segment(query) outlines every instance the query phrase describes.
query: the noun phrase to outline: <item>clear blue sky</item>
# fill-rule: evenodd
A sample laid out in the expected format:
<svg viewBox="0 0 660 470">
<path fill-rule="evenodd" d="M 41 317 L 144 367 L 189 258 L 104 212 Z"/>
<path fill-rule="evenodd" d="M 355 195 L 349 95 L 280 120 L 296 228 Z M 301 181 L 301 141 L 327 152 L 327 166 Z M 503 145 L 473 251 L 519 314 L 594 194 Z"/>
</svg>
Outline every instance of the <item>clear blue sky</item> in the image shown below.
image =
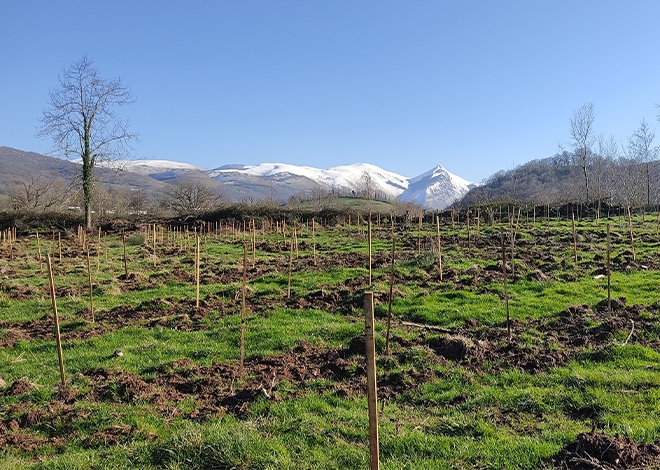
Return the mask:
<svg viewBox="0 0 660 470">
<path fill-rule="evenodd" d="M 658 128 L 656 103 L 660 103 L 660 1 L 554 0 L 550 1 L 442 0 L 425 1 L 309 0 L 141 1 L 137 0 L 33 1 L 0 0 L 0 145 L 46 153 L 53 142 L 35 137 L 35 129 L 60 71 L 87 53 L 103 77 L 121 77 L 138 101 L 121 111 L 131 117 L 131 129 L 140 134 L 136 157 L 182 161 L 210 168 L 230 163 L 280 162 L 325 167 L 366 161 L 412 178 L 440 164 L 468 180 L 480 181 L 496 171 L 555 154 L 559 142 L 567 142 L 570 117 L 584 102 L 594 102 L 596 132 L 624 142 L 644 118 Z"/>
</svg>

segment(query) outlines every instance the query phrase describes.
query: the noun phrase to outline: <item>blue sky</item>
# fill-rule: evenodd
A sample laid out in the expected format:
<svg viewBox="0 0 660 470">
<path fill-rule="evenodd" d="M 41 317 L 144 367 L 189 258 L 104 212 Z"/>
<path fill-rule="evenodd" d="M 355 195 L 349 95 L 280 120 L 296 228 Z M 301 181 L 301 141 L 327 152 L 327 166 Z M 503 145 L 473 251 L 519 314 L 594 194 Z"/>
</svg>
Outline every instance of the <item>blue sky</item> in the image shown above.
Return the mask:
<svg viewBox="0 0 660 470">
<path fill-rule="evenodd" d="M 644 118 L 658 128 L 656 103 L 660 103 L 660 1 L 555 0 L 522 1 L 367 1 L 353 0 L 249 1 L 138 1 L 22 1 L 0 0 L 0 145 L 47 154 L 53 142 L 35 137 L 35 129 L 60 71 L 87 53 L 103 77 L 121 77 L 138 101 L 120 112 L 130 116 L 132 130 L 140 134 L 136 157 L 182 161 L 210 168 L 232 163 L 280 162 L 325 168 L 365 161 L 412 178 L 440 164 L 468 180 L 480 181 L 498 170 L 553 155 L 568 138 L 569 122 L 573 112 L 587 102 L 594 102 L 596 133 L 624 142 Z"/>
</svg>

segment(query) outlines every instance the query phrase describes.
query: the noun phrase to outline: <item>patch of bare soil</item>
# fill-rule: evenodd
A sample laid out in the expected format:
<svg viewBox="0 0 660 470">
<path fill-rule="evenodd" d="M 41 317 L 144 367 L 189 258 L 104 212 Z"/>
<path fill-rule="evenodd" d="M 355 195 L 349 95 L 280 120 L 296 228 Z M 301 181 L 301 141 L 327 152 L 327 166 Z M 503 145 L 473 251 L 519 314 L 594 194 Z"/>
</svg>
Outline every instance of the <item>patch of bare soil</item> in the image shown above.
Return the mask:
<svg viewBox="0 0 660 470">
<path fill-rule="evenodd" d="M 660 468 L 660 446 L 654 443 L 646 444 L 638 444 L 629 438 L 617 435 L 611 436 L 599 433 L 593 432 L 589 433 L 582 433 L 577 436 L 574 442 L 570 444 L 553 459 L 552 464 L 554 469 L 584 470 L 639 470 L 655 468 Z"/>
<path fill-rule="evenodd" d="M 55 445 L 55 446 L 63 444 L 63 440 L 60 438 L 47 438 L 31 434 L 21 433 L 9 433 L 5 434 L 0 432 L 0 448 L 8 448 L 25 451 L 31 451 L 39 449 L 49 445 Z"/>
<path fill-rule="evenodd" d="M 92 401 L 101 401 L 135 403 L 149 403 L 158 407 L 161 412 L 169 415 L 182 413 L 175 406 L 182 401 L 193 398 L 196 408 L 190 413 L 189 418 L 200 418 L 228 412 L 240 415 L 249 413 L 248 405 L 260 397 L 270 400 L 282 400 L 283 394 L 280 385 L 284 383 L 300 386 L 310 381 L 326 378 L 332 382 L 328 389 L 343 397 L 350 397 L 366 393 L 366 380 L 363 357 L 364 343 L 359 336 L 345 348 L 318 348 L 303 340 L 291 351 L 267 358 L 246 361 L 243 370 L 238 363 L 221 363 L 208 366 L 196 366 L 188 359 L 183 359 L 161 369 L 155 378 L 144 380 L 135 374 L 99 368 L 92 369 L 85 374 L 90 383 L 90 390 L 85 398 Z M 412 369 L 382 376 L 379 380 L 379 396 L 389 398 L 412 389 L 433 378 L 431 368 L 418 371 Z M 286 391 L 287 396 L 304 393 L 304 387 L 291 391 Z"/>
<path fill-rule="evenodd" d="M 37 386 L 24 377 L 12 383 L 2 394 L 5 396 L 15 396 L 31 392 L 35 390 Z"/>
<path fill-rule="evenodd" d="M 161 298 L 143 302 L 137 306 L 126 305 L 107 311 L 97 312 L 94 324 L 84 319 L 92 320 L 88 308 L 83 311 L 80 318 L 75 320 L 61 319 L 60 327 L 63 340 L 84 340 L 102 335 L 128 325 L 141 326 L 152 328 L 157 326 L 180 331 L 194 331 L 208 328 L 208 324 L 203 321 L 211 312 L 211 305 L 209 300 L 200 299 L 200 305 L 196 308 L 194 300 L 188 299 L 177 300 Z M 37 338 L 47 340 L 55 340 L 54 323 L 50 316 L 46 315 L 39 319 L 22 322 L 5 322 L 0 319 L 0 347 L 11 348 L 19 341 Z"/>
<path fill-rule="evenodd" d="M 589 348 L 597 350 L 613 342 L 615 332 L 629 332 L 626 342 L 656 346 L 657 341 L 646 340 L 646 333 L 654 332 L 658 325 L 658 314 L 649 315 L 648 307 L 640 305 L 627 306 L 624 299 L 612 299 L 612 312 L 608 314 L 607 301 L 602 301 L 593 309 L 587 305 L 571 306 L 552 319 L 523 322 L 515 319 L 511 323 L 512 335 L 510 341 L 505 322 L 488 328 L 479 326 L 475 321 L 469 321 L 463 326 L 448 334 L 421 334 L 420 342 L 429 346 L 438 356 L 476 370 L 482 370 L 487 365 L 490 372 L 504 371 L 512 368 L 530 373 L 538 373 L 563 364 L 577 357 Z M 535 338 L 535 342 L 527 338 L 523 339 L 523 334 Z"/>
</svg>

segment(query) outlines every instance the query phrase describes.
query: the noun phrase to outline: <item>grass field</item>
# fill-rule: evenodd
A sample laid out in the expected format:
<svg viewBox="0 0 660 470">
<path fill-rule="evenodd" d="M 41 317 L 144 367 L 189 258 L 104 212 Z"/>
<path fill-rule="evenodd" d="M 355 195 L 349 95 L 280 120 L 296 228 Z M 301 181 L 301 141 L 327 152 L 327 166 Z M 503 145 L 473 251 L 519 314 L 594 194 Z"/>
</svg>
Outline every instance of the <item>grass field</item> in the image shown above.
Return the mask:
<svg viewBox="0 0 660 470">
<path fill-rule="evenodd" d="M 257 224 L 253 253 L 251 235 L 221 227 L 200 237 L 200 298 L 196 308 L 194 231 L 147 231 L 128 236 L 126 277 L 121 233 L 89 238 L 94 317 L 92 322 L 86 254 L 76 232 L 62 232 L 61 244 L 50 234 L 26 233 L 0 247 L 0 376 L 5 382 L 0 389 L 0 468 L 287 469 L 369 468 L 363 302 L 364 292 L 375 292 L 381 469 L 464 469 L 655 468 L 660 460 L 660 449 L 649 444 L 660 440 L 660 293 L 660 240 L 656 215 L 633 219 L 634 252 L 626 219 L 577 221 L 575 245 L 571 220 L 523 221 L 516 225 L 467 225 L 441 221 L 442 274 L 439 269 L 436 228 L 428 219 L 420 232 L 416 221 L 395 227 L 395 262 L 391 269 L 392 232 L 388 220 L 373 224 L 372 281 L 370 285 L 367 225 L 315 226 L 299 222 L 292 256 L 291 225 L 283 232 Z M 38 251 L 52 256 L 56 297 L 61 326 L 66 387 L 61 387 L 46 264 L 39 261 Z M 239 365 L 244 245 L 248 246 L 244 367 Z M 394 279 L 390 354 L 384 354 L 390 280 Z M 611 306 L 608 310 L 606 223 L 611 227 Z M 505 300 L 510 308 L 512 336 L 508 338 Z M 507 296 L 502 265 L 502 239 L 505 243 Z"/>
</svg>

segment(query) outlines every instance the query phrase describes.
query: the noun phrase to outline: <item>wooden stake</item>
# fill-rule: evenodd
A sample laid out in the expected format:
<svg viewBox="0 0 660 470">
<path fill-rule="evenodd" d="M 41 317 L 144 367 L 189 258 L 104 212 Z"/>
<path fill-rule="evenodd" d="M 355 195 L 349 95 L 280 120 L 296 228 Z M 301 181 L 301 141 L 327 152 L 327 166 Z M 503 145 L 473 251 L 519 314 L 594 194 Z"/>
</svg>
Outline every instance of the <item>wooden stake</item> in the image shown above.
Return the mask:
<svg viewBox="0 0 660 470">
<path fill-rule="evenodd" d="M 438 264 L 440 281 L 444 280 L 443 279 L 442 253 L 441 248 L 440 224 L 440 217 L 436 215 L 436 230 L 437 240 L 438 260 Z"/>
<path fill-rule="evenodd" d="M 507 278 L 506 259 L 505 236 L 503 231 L 501 236 L 502 244 L 502 267 L 504 287 L 504 296 L 506 315 L 507 331 L 508 339 L 511 340 L 511 327 L 510 323 L 509 302 L 508 295 Z"/>
<path fill-rule="evenodd" d="M 294 239 L 293 234 L 292 234 L 290 242 L 290 253 L 288 271 L 288 276 L 287 295 L 287 299 L 289 299 L 291 294 L 291 285 L 292 267 L 293 261 L 294 243 Z"/>
<path fill-rule="evenodd" d="M 578 263 L 577 242 L 577 238 L 575 220 L 575 216 L 573 212 L 572 217 L 572 225 L 573 239 L 573 243 L 574 259 L 575 263 Z"/>
<path fill-rule="evenodd" d="M 467 247 L 469 253 L 470 251 L 470 222 L 469 211 L 470 210 L 466 211 L 466 215 L 467 233 Z"/>
<path fill-rule="evenodd" d="M 153 265 L 156 266 L 157 259 L 156 250 L 157 235 L 156 234 L 156 224 L 153 224 L 153 238 L 152 242 L 153 254 Z"/>
<path fill-rule="evenodd" d="M 313 263 L 316 267 L 317 263 L 316 251 L 315 240 L 315 220 L 316 219 L 312 218 L 312 237 L 313 257 Z"/>
<path fill-rule="evenodd" d="M 606 260 L 607 264 L 606 268 L 607 280 L 608 307 L 608 313 L 612 314 L 611 313 L 611 248 L 610 229 L 610 225 L 611 224 L 607 223 L 607 253 Z"/>
<path fill-rule="evenodd" d="M 389 355 L 389 346 L 390 332 L 392 316 L 393 292 L 393 288 L 395 277 L 395 272 L 394 268 L 395 262 L 395 240 L 394 233 L 392 230 L 392 241 L 391 264 L 390 282 L 389 288 L 388 311 L 388 316 L 386 336 L 386 344 L 385 351 L 386 355 Z"/>
<path fill-rule="evenodd" d="M 252 262 L 253 268 L 256 264 L 256 241 L 257 237 L 256 230 L 256 226 L 254 220 L 252 220 L 252 242 L 251 240 L 252 248 Z"/>
<path fill-rule="evenodd" d="M 200 237 L 197 233 L 196 237 L 195 256 L 195 271 L 196 293 L 196 298 L 195 307 L 199 309 L 200 285 Z"/>
<path fill-rule="evenodd" d="M 51 298 L 52 308 L 54 319 L 54 325 L 59 365 L 61 382 L 62 387 L 66 387 L 66 382 L 64 368 L 61 339 L 58 314 L 57 309 L 52 265 L 50 255 L 47 255 L 47 267 L 49 275 L 49 281 Z"/>
<path fill-rule="evenodd" d="M 101 242 L 101 228 L 99 227 L 98 231 L 97 250 L 96 256 L 97 264 L 97 274 L 100 269 L 100 255 L 102 247 Z"/>
<path fill-rule="evenodd" d="M 629 233 L 631 242 L 631 246 L 633 258 L 633 261 L 636 261 L 635 245 L 634 240 L 634 235 L 631 217 L 631 211 L 629 205 L 627 209 L 628 217 Z"/>
<path fill-rule="evenodd" d="M 37 245 L 38 251 L 38 255 L 40 266 L 40 273 L 43 274 L 43 262 L 40 244 L 39 232 L 37 230 L 36 235 Z"/>
<path fill-rule="evenodd" d="M 369 261 L 368 259 L 369 267 L 369 283 L 370 287 L 372 284 L 372 226 L 371 215 L 369 216 L 368 225 L 368 255 Z"/>
<path fill-rule="evenodd" d="M 86 254 L 87 268 L 89 288 L 89 296 L 91 320 L 93 323 L 95 320 L 94 316 L 93 295 L 93 286 L 91 270 L 89 250 L 89 245 L 86 248 Z"/>
<path fill-rule="evenodd" d="M 247 245 L 244 245 L 243 268 L 242 300 L 241 317 L 241 325 L 240 348 L 240 366 L 242 370 L 244 366 L 245 346 L 245 328 L 246 306 L 247 275 Z"/>
<path fill-rule="evenodd" d="M 126 240 L 124 231 L 122 231 L 122 235 L 123 253 L 123 261 L 125 273 L 125 280 L 128 280 L 127 256 L 126 245 Z"/>
<path fill-rule="evenodd" d="M 418 255 L 422 254 L 421 253 L 421 242 L 422 222 L 422 213 L 421 210 L 419 214 L 418 231 Z"/>
<path fill-rule="evenodd" d="M 377 394 L 375 346 L 373 292 L 367 292 L 364 299 L 365 321 L 365 347 L 367 382 L 368 407 L 369 421 L 369 439 L 370 461 L 370 470 L 379 470 L 379 448 L 378 425 Z"/>
</svg>

